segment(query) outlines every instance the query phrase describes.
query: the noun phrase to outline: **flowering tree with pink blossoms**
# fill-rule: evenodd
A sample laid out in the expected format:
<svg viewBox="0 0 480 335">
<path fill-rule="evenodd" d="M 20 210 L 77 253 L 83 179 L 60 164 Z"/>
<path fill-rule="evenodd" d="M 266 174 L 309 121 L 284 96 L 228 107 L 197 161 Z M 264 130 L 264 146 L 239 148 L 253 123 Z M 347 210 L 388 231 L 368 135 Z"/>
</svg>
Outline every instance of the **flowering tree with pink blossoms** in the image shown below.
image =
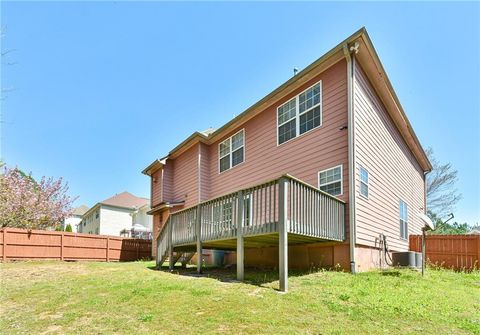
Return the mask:
<svg viewBox="0 0 480 335">
<path fill-rule="evenodd" d="M 63 182 L 62 178 L 58 179 L 42 177 L 38 182 L 33 179 L 31 174 L 27 175 L 17 168 L 11 168 L 5 167 L 4 172 L 0 177 L 0 227 L 12 227 L 32 229 L 44 229 L 57 226 L 61 223 L 63 219 L 71 214 L 72 210 L 72 204 L 75 199 L 67 195 L 68 185 Z"/>
</svg>

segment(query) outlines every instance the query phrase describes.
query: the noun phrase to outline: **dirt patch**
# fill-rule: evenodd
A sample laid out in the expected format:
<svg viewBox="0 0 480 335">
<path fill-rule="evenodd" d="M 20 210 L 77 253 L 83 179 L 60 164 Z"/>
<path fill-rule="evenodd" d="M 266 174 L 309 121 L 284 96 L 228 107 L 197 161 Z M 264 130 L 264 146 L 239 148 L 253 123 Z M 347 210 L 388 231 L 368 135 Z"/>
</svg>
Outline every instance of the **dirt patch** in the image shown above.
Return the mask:
<svg viewBox="0 0 480 335">
<path fill-rule="evenodd" d="M 60 330 L 62 330 L 62 327 L 58 325 L 51 325 L 43 332 L 39 334 L 47 334 L 60 333 L 64 333 Z"/>
<path fill-rule="evenodd" d="M 77 263 L 73 263 L 55 262 L 53 261 L 48 263 L 42 262 L 23 262 L 25 263 L 16 262 L 14 267 L 12 263 L 0 266 L 0 274 L 2 285 L 7 285 L 13 282 L 29 282 L 29 283 L 55 279 L 60 277 L 64 274 L 72 274 L 79 275 L 92 273 L 87 268 L 87 264 L 79 262 Z"/>
<path fill-rule="evenodd" d="M 50 320 L 60 319 L 64 316 L 63 315 L 62 313 L 52 314 L 46 313 L 42 313 L 37 317 L 40 319 L 52 319 Z"/>
</svg>

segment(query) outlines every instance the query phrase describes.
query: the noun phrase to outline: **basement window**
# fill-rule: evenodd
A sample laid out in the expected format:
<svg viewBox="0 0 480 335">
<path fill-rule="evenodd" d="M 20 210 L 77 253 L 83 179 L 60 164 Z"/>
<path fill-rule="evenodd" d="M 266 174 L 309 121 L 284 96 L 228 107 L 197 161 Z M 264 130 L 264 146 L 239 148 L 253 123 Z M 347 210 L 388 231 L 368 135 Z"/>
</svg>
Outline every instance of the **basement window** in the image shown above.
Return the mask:
<svg viewBox="0 0 480 335">
<path fill-rule="evenodd" d="M 282 144 L 315 128 L 321 126 L 322 122 L 322 109 L 321 80 L 292 99 L 277 108 L 277 119 L 278 145 Z"/>
<path fill-rule="evenodd" d="M 319 189 L 328 193 L 335 196 L 342 195 L 343 191 L 343 186 L 342 165 L 341 165 L 325 170 L 319 172 Z"/>
<path fill-rule="evenodd" d="M 225 140 L 219 144 L 219 173 L 223 172 L 237 165 L 238 165 L 244 161 L 244 130 L 242 130 Z"/>
</svg>

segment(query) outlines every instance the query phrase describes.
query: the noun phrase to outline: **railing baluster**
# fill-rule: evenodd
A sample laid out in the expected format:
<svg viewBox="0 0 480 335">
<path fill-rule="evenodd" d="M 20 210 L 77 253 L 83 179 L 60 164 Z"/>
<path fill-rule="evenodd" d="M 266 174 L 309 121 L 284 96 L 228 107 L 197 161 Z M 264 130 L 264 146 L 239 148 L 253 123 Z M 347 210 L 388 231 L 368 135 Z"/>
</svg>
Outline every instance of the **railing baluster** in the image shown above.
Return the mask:
<svg viewBox="0 0 480 335">
<path fill-rule="evenodd" d="M 279 195 L 277 191 L 279 187 L 279 179 L 241 190 L 243 195 L 242 199 L 238 198 L 238 192 L 228 194 L 199 204 L 200 207 L 187 208 L 171 214 L 170 218 L 158 236 L 157 252 L 165 254 L 170 246 L 174 248 L 181 245 L 195 245 L 197 238 L 197 222 L 199 222 L 200 232 L 198 237 L 203 241 L 211 241 L 221 239 L 236 238 L 237 218 L 242 217 L 245 223 L 244 230 L 245 235 L 266 234 L 279 230 Z M 288 232 L 326 239 L 342 241 L 345 237 L 345 204 L 341 201 L 320 190 L 289 176 L 284 176 L 288 186 L 287 190 L 284 211 L 285 226 Z M 239 213 L 238 201 L 241 201 L 245 210 Z M 170 236 L 167 230 L 168 226 L 171 231 Z M 247 226 L 247 216 L 249 221 Z"/>
<path fill-rule="evenodd" d="M 272 230 L 272 189 L 274 185 L 275 184 L 270 184 L 268 189 L 269 191 L 269 208 L 268 215 L 269 232 L 273 231 Z"/>
<path fill-rule="evenodd" d="M 308 235 L 313 235 L 312 232 L 312 213 L 311 198 L 312 194 L 310 190 L 306 188 L 307 198 L 307 208 L 308 226 Z"/>
</svg>

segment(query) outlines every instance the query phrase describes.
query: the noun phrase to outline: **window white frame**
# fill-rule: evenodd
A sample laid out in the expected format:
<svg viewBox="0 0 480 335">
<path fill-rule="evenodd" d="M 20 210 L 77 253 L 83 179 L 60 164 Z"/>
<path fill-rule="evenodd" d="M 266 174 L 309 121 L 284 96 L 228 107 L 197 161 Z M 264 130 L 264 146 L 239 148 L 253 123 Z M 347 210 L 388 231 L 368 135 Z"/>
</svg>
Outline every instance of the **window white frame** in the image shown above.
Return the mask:
<svg viewBox="0 0 480 335">
<path fill-rule="evenodd" d="M 245 144 L 246 139 L 245 136 L 245 129 L 242 129 L 237 132 L 228 138 L 222 141 L 218 144 L 218 170 L 219 174 L 223 173 L 230 170 L 232 168 L 242 164 L 245 162 L 246 155 Z M 232 142 L 232 138 L 238 134 L 243 132 L 243 144 L 238 148 L 234 150 L 233 151 Z M 241 148 L 243 151 L 243 158 L 242 162 L 239 163 L 234 166 L 232 166 L 233 160 L 233 152 L 236 151 L 240 150 Z M 225 156 L 230 155 L 229 162 L 229 168 L 223 171 L 221 171 L 221 165 L 220 163 L 222 158 L 227 157 Z M 228 141 L 229 145 L 229 152 L 223 155 L 221 155 L 221 145 Z"/>
<path fill-rule="evenodd" d="M 359 192 L 361 196 L 367 199 L 369 198 L 370 191 L 369 188 L 369 180 L 370 178 L 369 173 L 367 169 L 360 165 L 359 168 L 359 179 L 360 183 Z M 367 179 L 366 181 L 362 179 L 362 171 L 363 171 L 366 173 Z M 364 185 L 365 186 L 367 190 L 367 194 L 365 195 L 362 191 L 362 185 Z"/>
<path fill-rule="evenodd" d="M 404 240 L 408 240 L 408 206 L 406 202 L 400 199 L 399 204 L 399 213 L 400 233 L 400 238 Z"/>
<path fill-rule="evenodd" d="M 340 181 L 340 190 L 341 190 L 340 194 L 334 195 L 332 196 L 339 196 L 343 195 L 343 164 L 342 164 L 326 169 L 322 170 L 318 172 L 318 178 L 317 176 L 318 182 L 318 187 L 320 191 L 321 189 L 321 187 L 324 186 L 331 184 L 336 183 Z M 337 168 L 340 168 L 340 180 L 337 180 L 325 183 L 320 183 L 320 174 L 323 173 L 324 173 Z"/>
<path fill-rule="evenodd" d="M 313 130 L 321 127 L 323 123 L 323 104 L 322 85 L 322 81 L 320 80 L 304 90 L 294 97 L 290 99 L 281 105 L 277 107 L 276 113 L 277 135 L 277 146 L 279 146 L 289 142 L 294 139 L 304 135 L 308 133 Z M 320 124 L 317 126 L 301 134 L 300 133 L 300 116 L 319 106 L 320 108 Z M 319 85 L 320 90 L 319 97 L 319 103 L 311 107 L 300 113 L 299 105 L 300 105 L 299 99 L 300 95 L 317 85 Z M 279 128 L 283 125 L 289 122 L 295 118 L 296 136 L 284 142 L 280 143 L 279 140 Z M 289 103 L 295 99 L 295 116 L 292 118 L 280 124 L 279 123 L 278 112 L 280 108 Z"/>
</svg>

